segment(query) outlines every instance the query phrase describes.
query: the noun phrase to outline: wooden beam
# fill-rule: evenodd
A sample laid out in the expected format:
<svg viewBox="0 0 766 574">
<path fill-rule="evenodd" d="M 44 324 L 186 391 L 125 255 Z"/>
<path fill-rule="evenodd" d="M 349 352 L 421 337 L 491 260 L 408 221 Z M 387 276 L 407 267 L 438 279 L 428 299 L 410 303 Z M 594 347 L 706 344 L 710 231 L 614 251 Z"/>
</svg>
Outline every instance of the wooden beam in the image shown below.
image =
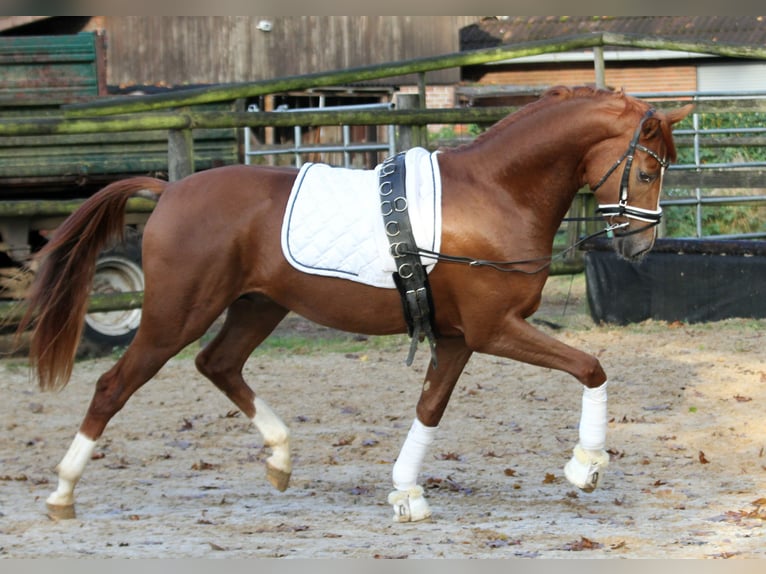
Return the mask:
<svg viewBox="0 0 766 574">
<path fill-rule="evenodd" d="M 522 57 L 580 49 L 601 45 L 601 33 L 589 33 L 548 40 L 536 41 L 454 53 L 438 56 L 420 58 L 377 65 L 349 68 L 341 70 L 285 77 L 255 82 L 181 90 L 171 93 L 164 93 L 141 96 L 124 96 L 91 103 L 66 105 L 63 109 L 69 117 L 87 117 L 153 110 L 220 101 L 226 101 L 294 90 L 342 85 L 391 77 L 465 66 L 476 65 Z"/>
<path fill-rule="evenodd" d="M 105 312 L 141 308 L 143 300 L 143 292 L 122 292 L 124 293 L 104 294 L 95 294 L 90 297 L 88 308 L 88 313 L 97 312 Z M 26 311 L 26 303 L 22 300 L 2 300 L 0 303 L 0 319 L 6 324 L 18 322 L 23 316 Z"/>
</svg>

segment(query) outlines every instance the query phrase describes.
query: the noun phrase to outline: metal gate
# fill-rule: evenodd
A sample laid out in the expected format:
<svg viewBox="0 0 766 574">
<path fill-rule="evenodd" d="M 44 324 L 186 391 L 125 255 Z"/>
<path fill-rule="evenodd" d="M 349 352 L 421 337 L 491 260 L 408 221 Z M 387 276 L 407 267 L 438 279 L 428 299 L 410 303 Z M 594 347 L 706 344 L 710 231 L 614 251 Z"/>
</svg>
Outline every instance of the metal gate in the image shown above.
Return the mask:
<svg viewBox="0 0 766 574">
<path fill-rule="evenodd" d="M 395 152 L 395 130 L 393 125 L 385 126 L 386 142 L 353 142 L 351 125 L 341 125 L 342 141 L 333 143 L 316 143 L 308 144 L 304 143 L 304 126 L 293 126 L 293 144 L 285 147 L 263 145 L 255 147 L 253 143 L 253 133 L 249 127 L 245 127 L 245 163 L 249 165 L 253 163 L 253 158 L 266 156 L 287 155 L 292 155 L 295 167 L 301 167 L 307 154 L 316 154 L 341 153 L 343 158 L 341 165 L 345 167 L 352 167 L 352 155 L 358 153 L 383 151 L 392 156 Z M 321 106 L 317 108 L 296 108 L 290 109 L 285 106 L 278 107 L 275 111 L 285 113 L 308 111 L 315 111 L 319 109 L 338 111 L 388 110 L 395 108 L 393 103 L 373 103 L 367 104 L 332 106 Z M 248 112 L 257 112 L 261 110 L 255 103 L 247 107 Z"/>
<path fill-rule="evenodd" d="M 766 92 L 760 91 L 736 92 L 679 92 L 630 94 L 648 100 L 674 100 L 679 103 L 694 101 L 698 103 L 698 110 L 673 131 L 679 153 L 679 161 L 672 165 L 666 175 L 661 204 L 664 208 L 693 210 L 693 231 L 684 233 L 682 237 L 717 239 L 754 239 L 766 237 L 766 215 L 761 215 L 766 209 L 766 129 L 762 118 L 766 116 Z M 750 231 L 729 233 L 706 230 L 703 219 L 707 210 L 715 209 L 719 214 L 726 208 L 732 213 L 738 208 L 743 213 L 751 212 Z M 723 113 L 738 117 L 738 122 L 715 121 L 710 118 L 721 118 Z"/>
</svg>

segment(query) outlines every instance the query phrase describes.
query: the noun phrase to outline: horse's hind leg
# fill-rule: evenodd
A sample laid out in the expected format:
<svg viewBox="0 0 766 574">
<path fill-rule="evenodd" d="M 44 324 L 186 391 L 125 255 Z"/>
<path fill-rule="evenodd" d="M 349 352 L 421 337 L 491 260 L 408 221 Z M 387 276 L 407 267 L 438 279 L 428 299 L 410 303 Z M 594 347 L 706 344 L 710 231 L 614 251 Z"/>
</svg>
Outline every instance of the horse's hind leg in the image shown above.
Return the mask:
<svg viewBox="0 0 766 574">
<path fill-rule="evenodd" d="M 101 436 L 110 419 L 123 407 L 130 397 L 154 375 L 183 345 L 178 344 L 170 349 L 141 342 L 141 330 L 134 341 L 114 366 L 99 378 L 88 410 L 79 430 L 65 455 L 57 467 L 58 477 L 57 489 L 47 498 L 46 503 L 51 517 L 58 519 L 74 518 L 74 489 L 94 451 L 97 439 Z"/>
<path fill-rule="evenodd" d="M 395 490 L 389 494 L 388 501 L 393 507 L 394 512 L 393 519 L 397 522 L 413 522 L 423 520 L 431 516 L 431 511 L 423 495 L 423 488 L 417 484 L 417 478 L 428 448 L 434 438 L 439 423 L 444 413 L 455 385 L 472 353 L 462 338 L 440 338 L 437 342 L 436 348 L 438 368 L 434 369 L 433 364 L 429 364 L 420 398 L 417 405 L 415 418 L 394 466 L 392 475 Z"/>
<path fill-rule="evenodd" d="M 257 397 L 242 377 L 242 370 L 250 354 L 273 330 L 289 311 L 265 297 L 250 295 L 236 300 L 229 308 L 225 322 L 219 333 L 197 356 L 196 363 L 198 370 L 212 381 L 256 426 L 264 438 L 264 445 L 272 448 L 272 454 L 267 460 L 267 478 L 280 492 L 287 488 L 291 472 L 291 463 L 289 445 L 289 429 L 264 401 Z"/>
<path fill-rule="evenodd" d="M 57 488 L 46 501 L 51 516 L 55 518 L 74 518 L 74 489 L 92 455 L 96 442 L 113 416 L 119 412 L 133 394 L 154 376 L 165 363 L 187 345 L 201 336 L 223 309 L 210 305 L 194 305 L 192 313 L 180 308 L 191 298 L 181 296 L 182 290 L 170 288 L 166 286 L 159 294 L 146 293 L 144 302 L 141 324 L 135 338 L 123 355 L 112 368 L 99 377 L 92 399 L 78 432 L 67 453 L 57 467 L 59 479 Z M 200 283 L 190 282 L 191 287 Z"/>
</svg>

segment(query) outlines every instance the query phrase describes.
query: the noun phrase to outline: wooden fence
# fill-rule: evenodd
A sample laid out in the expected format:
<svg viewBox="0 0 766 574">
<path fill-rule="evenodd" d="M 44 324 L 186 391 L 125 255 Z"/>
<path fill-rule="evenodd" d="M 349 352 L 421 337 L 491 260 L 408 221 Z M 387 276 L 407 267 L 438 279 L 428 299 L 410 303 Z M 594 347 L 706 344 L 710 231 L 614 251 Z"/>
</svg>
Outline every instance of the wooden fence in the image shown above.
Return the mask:
<svg viewBox="0 0 766 574">
<path fill-rule="evenodd" d="M 762 46 L 735 46 L 682 42 L 660 38 L 607 33 L 591 33 L 551 41 L 531 42 L 393 63 L 240 84 L 191 89 L 143 96 L 113 97 L 62 106 L 59 113 L 37 118 L 0 119 L 0 137 L 120 133 L 150 130 L 168 130 L 168 174 L 171 181 L 194 172 L 193 130 L 199 129 L 235 128 L 264 126 L 279 127 L 340 125 L 391 125 L 415 128 L 411 145 L 421 145 L 417 130 L 431 124 L 491 124 L 516 109 L 507 107 L 483 108 L 339 111 L 263 112 L 194 111 L 188 106 L 236 100 L 296 90 L 343 85 L 367 80 L 418 74 L 420 102 L 425 102 L 426 74 L 431 71 L 493 62 L 529 56 L 589 48 L 593 50 L 596 83 L 603 82 L 603 46 L 655 49 L 667 49 L 712 54 L 729 57 L 766 59 L 766 49 Z M 140 307 L 141 294 L 124 294 L 113 298 L 101 296 L 92 301 L 91 311 Z M 16 202 L 0 202 L 0 211 L 9 214 L 40 210 L 73 210 L 77 203 L 64 206 L 55 199 L 29 205 Z M 13 316 L 20 311 L 15 302 L 6 302 L 4 307 L 0 306 L 0 315 Z M 562 263 L 564 272 L 578 271 L 582 267 L 571 260 Z M 761 100 L 745 104 L 758 111 L 766 111 L 766 104 Z M 704 101 L 698 103 L 698 110 L 711 109 L 722 104 Z M 578 205 L 574 211 L 582 211 L 584 206 Z"/>
</svg>

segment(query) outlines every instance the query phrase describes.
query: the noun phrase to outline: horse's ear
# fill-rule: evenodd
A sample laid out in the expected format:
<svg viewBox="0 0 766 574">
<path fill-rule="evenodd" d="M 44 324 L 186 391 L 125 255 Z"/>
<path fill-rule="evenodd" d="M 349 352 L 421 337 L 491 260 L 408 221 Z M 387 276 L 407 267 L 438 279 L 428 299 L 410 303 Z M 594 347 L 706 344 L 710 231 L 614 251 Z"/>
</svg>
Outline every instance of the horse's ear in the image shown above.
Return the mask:
<svg viewBox="0 0 766 574">
<path fill-rule="evenodd" d="M 655 116 L 651 116 L 644 121 L 641 127 L 641 135 L 643 140 L 649 140 L 657 136 L 658 133 L 660 133 L 661 125 L 661 120 Z"/>
<path fill-rule="evenodd" d="M 667 122 L 671 125 L 675 124 L 682 120 L 686 117 L 692 112 L 696 105 L 692 103 L 693 104 L 688 104 L 680 108 L 665 112 L 665 117 Z"/>
<path fill-rule="evenodd" d="M 642 127 L 642 137 L 647 140 L 657 136 L 661 131 L 661 125 L 663 120 L 670 126 L 681 121 L 693 111 L 695 104 L 688 104 L 680 108 L 661 113 L 659 116 L 651 116 L 645 121 Z"/>
</svg>

